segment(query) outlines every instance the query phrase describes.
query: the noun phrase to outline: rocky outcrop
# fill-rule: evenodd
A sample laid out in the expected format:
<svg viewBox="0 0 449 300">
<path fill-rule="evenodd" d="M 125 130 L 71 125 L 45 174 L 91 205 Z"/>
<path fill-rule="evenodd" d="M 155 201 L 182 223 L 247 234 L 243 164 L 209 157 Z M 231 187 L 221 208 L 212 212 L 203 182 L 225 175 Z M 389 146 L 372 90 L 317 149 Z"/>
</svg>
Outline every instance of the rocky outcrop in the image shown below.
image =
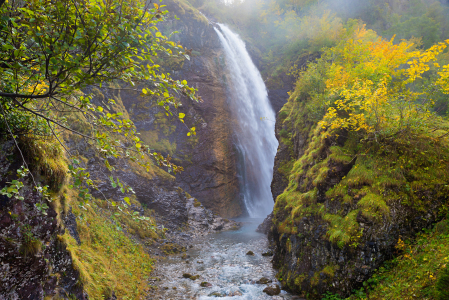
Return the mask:
<svg viewBox="0 0 449 300">
<path fill-rule="evenodd" d="M 237 171 L 237 160 L 236 149 L 234 145 L 232 125 L 234 121 L 229 108 L 229 98 L 231 94 L 228 89 L 229 76 L 222 47 L 212 24 L 196 10 L 182 2 L 170 1 L 165 3 L 170 16 L 159 26 L 163 32 L 178 31 L 171 39 L 182 44 L 190 53 L 190 60 L 184 60 L 166 57 L 157 62 L 176 79 L 187 80 L 188 84 L 198 89 L 198 94 L 204 102 L 193 102 L 189 99 L 181 98 L 182 106 L 178 110 L 186 115 L 184 124 L 173 118 L 167 118 L 163 109 L 156 105 L 154 99 L 141 97 L 137 92 L 126 90 L 116 93 L 106 88 L 100 89 L 95 101 L 110 97 L 117 102 L 135 123 L 143 141 L 158 151 L 171 156 L 175 162 L 183 167 L 184 171 L 176 175 L 176 184 L 197 199 L 207 208 L 224 217 L 236 217 L 246 212 L 241 199 Z M 288 97 L 287 91 L 291 89 L 291 78 L 285 77 L 283 87 L 274 87 L 269 90 L 269 99 L 276 112 L 280 109 Z M 187 137 L 188 127 L 196 127 L 197 136 Z M 254 50 L 251 54 L 258 55 Z M 175 19 L 175 14 L 179 20 Z"/>
<path fill-rule="evenodd" d="M 46 296 L 55 296 L 64 297 L 68 295 L 77 299 L 87 299 L 87 295 L 83 291 L 83 287 L 79 280 L 79 273 L 73 269 L 71 254 L 66 250 L 66 246 L 57 235 L 63 234 L 63 229 L 58 223 L 56 210 L 52 206 L 41 212 L 35 205 L 41 203 L 41 197 L 35 192 L 29 179 L 21 179 L 24 185 L 20 190 L 20 194 L 25 200 L 20 200 L 0 194 L 0 299 L 42 299 Z M 17 178 L 15 174 L 21 163 L 21 158 L 12 141 L 2 141 L 0 145 L 0 187 L 3 188 L 7 183 Z M 38 178 L 39 173 L 33 175 Z"/>
<path fill-rule="evenodd" d="M 265 233 L 263 234 L 268 234 L 272 225 L 273 219 L 272 221 L 273 215 L 273 213 L 270 213 L 258 227 L 257 226 L 256 232 Z"/>
<path fill-rule="evenodd" d="M 188 217 L 188 227 L 193 236 L 204 235 L 213 232 L 232 230 L 238 229 L 241 226 L 240 223 L 230 220 L 226 219 L 214 214 L 211 210 L 205 209 L 201 203 L 197 199 L 193 198 L 188 198 L 186 205 Z"/>
<path fill-rule="evenodd" d="M 240 197 L 237 176 L 235 150 L 233 144 L 231 126 L 232 122 L 227 100 L 228 95 L 225 62 L 220 43 L 212 25 L 197 11 L 180 2 L 166 1 L 169 18 L 159 26 L 163 32 L 178 31 L 172 38 L 191 52 L 190 61 L 166 57 L 157 62 L 176 79 L 187 80 L 189 85 L 198 89 L 197 95 L 202 98 L 204 102 L 193 102 L 189 99 L 181 98 L 182 106 L 177 110 L 186 114 L 185 124 L 165 116 L 165 112 L 152 99 L 140 97 L 139 93 L 124 90 L 115 95 L 110 95 L 112 90 L 100 89 L 97 99 L 110 96 L 122 103 L 124 108 L 136 125 L 144 142 L 165 155 L 169 154 L 177 164 L 183 167 L 184 171 L 176 175 L 176 184 L 196 198 L 207 208 L 224 217 L 235 217 L 245 212 Z M 188 127 L 196 127 L 197 136 L 187 137 Z M 175 14 L 180 20 L 174 19 Z"/>
<path fill-rule="evenodd" d="M 280 142 L 276 159 L 272 187 L 273 196 L 276 200 L 273 216 L 273 224 L 269 232 L 269 239 L 274 250 L 273 264 L 279 270 L 278 277 L 284 287 L 300 295 L 307 295 L 311 299 L 320 299 L 326 291 L 346 297 L 354 290 L 359 288 L 386 260 L 391 259 L 398 253 L 396 247 L 399 239 L 411 239 L 424 228 L 428 228 L 442 216 L 438 211 L 448 203 L 448 197 L 444 185 L 448 183 L 447 172 L 448 168 L 447 157 L 443 159 L 438 149 L 446 147 L 421 136 L 412 142 L 418 147 L 431 147 L 417 156 L 407 143 L 392 141 L 381 145 L 388 151 L 381 151 L 378 143 L 364 145 L 348 132 L 340 132 L 339 137 L 324 137 L 313 123 L 306 110 L 310 95 L 298 93 L 292 96 L 277 118 L 276 134 Z M 394 179 L 390 176 L 397 168 L 396 164 L 398 160 L 410 161 L 409 166 L 399 166 L 401 175 Z M 434 164 L 439 156 L 439 166 Z"/>
<path fill-rule="evenodd" d="M 110 160 L 110 164 L 117 170 L 113 175 L 118 177 L 122 183 L 133 187 L 136 199 L 145 207 L 154 211 L 154 216 L 160 229 L 164 228 L 165 238 L 158 241 L 154 241 L 152 254 L 165 255 L 158 250 L 158 246 L 171 243 L 183 246 L 187 246 L 193 238 L 224 230 L 234 230 L 240 227 L 239 223 L 221 217 L 207 208 L 195 198 L 178 186 L 175 177 L 156 167 L 148 172 L 139 166 L 123 160 L 117 161 Z M 119 189 L 111 186 L 108 178 L 111 174 L 102 164 L 86 142 L 81 141 L 77 143 L 70 142 L 71 149 L 84 154 L 84 158 L 87 162 L 86 166 L 92 178 L 96 179 L 98 190 L 91 190 L 94 196 L 101 199 L 113 199 L 117 202 L 125 203 L 123 199 L 126 195 L 121 193 Z M 70 233 L 76 240 L 76 233 L 72 234 L 73 230 L 68 227 Z M 140 208 L 133 207 L 137 212 Z M 70 220 L 70 213 L 67 218 Z"/>
</svg>

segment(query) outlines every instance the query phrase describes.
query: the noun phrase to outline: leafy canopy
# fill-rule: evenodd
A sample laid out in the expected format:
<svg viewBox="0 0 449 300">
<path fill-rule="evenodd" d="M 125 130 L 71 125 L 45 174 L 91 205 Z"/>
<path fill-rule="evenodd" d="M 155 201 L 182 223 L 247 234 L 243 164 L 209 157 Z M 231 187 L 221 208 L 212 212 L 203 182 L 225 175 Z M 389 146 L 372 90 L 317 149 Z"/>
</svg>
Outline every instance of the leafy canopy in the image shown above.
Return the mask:
<svg viewBox="0 0 449 300">
<path fill-rule="evenodd" d="M 102 106 L 96 106 L 91 101 L 91 96 L 82 92 L 88 86 L 97 85 L 101 87 L 104 82 L 113 81 L 133 89 L 137 85 L 142 86 L 141 95 L 147 95 L 157 99 L 159 105 L 165 108 L 167 114 L 172 114 L 171 107 L 178 107 L 177 95 L 183 94 L 195 100 L 194 89 L 189 87 L 186 81 L 173 80 L 168 73 L 164 73 L 154 61 L 158 55 L 183 56 L 189 58 L 181 46 L 171 41 L 159 31 L 156 25 L 165 18 L 167 11 L 162 11 L 163 5 L 137 0 L 31 0 L 27 1 L 9 0 L 0 5 L 0 123 L 0 134 L 22 139 L 52 138 L 57 140 L 70 154 L 60 133 L 64 131 L 81 136 L 95 149 L 110 171 L 115 170 L 108 160 L 124 158 L 130 159 L 149 169 L 152 162 L 144 157 L 149 156 L 175 172 L 183 169 L 172 164 L 169 157 L 165 158 L 141 143 L 132 120 L 124 118 L 122 113 L 114 110 L 114 101 L 110 100 Z M 86 185 L 95 186 L 85 169 L 80 166 L 79 160 L 74 159 L 69 167 L 78 188 L 85 187 L 82 196 L 89 198 Z M 75 130 L 67 120 L 70 115 L 82 116 L 91 127 L 86 131 Z M 110 179 L 125 192 L 132 190 L 118 181 Z M 177 117 L 183 122 L 184 114 Z M 194 127 L 189 133 L 194 134 Z"/>
</svg>

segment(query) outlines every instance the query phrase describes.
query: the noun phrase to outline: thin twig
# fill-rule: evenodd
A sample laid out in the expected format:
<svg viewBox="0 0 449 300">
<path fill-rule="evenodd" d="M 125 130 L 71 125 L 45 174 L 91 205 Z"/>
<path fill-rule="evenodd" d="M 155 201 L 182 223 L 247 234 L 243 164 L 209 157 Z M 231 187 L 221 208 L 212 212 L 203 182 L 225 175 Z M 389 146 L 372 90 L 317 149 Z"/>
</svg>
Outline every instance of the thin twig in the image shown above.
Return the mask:
<svg viewBox="0 0 449 300">
<path fill-rule="evenodd" d="M 47 123 L 53 134 L 60 144 L 65 150 L 69 155 L 70 156 L 72 156 L 71 153 L 65 146 L 58 137 L 54 131 L 49 121 L 47 119 Z"/>
<path fill-rule="evenodd" d="M 18 150 L 27 169 L 30 170 L 21 150 L 11 130 L 8 122 L 5 116 L 6 116 L 5 111 L 4 113 L 3 107 L 4 106 L 0 105 L 3 115 L 3 118 L 7 126 L 9 132 L 15 143 L 16 147 Z M 29 171 L 29 173 L 32 179 L 35 186 L 37 187 L 37 184 L 35 180 L 33 175 L 32 175 L 31 171 Z"/>
</svg>

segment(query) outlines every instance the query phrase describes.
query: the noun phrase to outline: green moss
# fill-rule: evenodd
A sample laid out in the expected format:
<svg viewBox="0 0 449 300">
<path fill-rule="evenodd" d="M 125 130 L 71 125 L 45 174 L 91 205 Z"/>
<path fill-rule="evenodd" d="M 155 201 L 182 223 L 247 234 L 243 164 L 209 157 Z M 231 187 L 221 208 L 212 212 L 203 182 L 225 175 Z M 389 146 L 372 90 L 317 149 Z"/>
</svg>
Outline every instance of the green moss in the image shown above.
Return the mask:
<svg viewBox="0 0 449 300">
<path fill-rule="evenodd" d="M 194 19 L 203 23 L 206 27 L 209 23 L 206 17 L 205 17 L 195 8 L 187 1 L 183 0 L 174 0 L 174 2 L 178 5 L 180 10 L 179 9 L 180 14 L 184 15 L 185 14 L 189 14 L 189 16 L 193 16 Z"/>
<path fill-rule="evenodd" d="M 200 200 L 199 202 L 195 197 L 194 202 L 194 207 L 197 207 L 201 206 Z"/>
<path fill-rule="evenodd" d="M 380 221 L 384 215 L 388 218 L 390 210 L 385 201 L 385 198 L 377 194 L 369 193 L 363 197 L 357 204 L 361 211 L 363 216 L 364 216 L 371 220 L 375 220 Z"/>
<path fill-rule="evenodd" d="M 31 164 L 33 171 L 41 175 L 53 191 L 58 191 L 62 186 L 67 175 L 68 169 L 67 161 L 61 145 L 54 137 L 49 137 L 44 139 L 21 137 L 21 149 L 25 154 L 33 163 Z"/>
<path fill-rule="evenodd" d="M 160 137 L 159 138 L 159 134 L 157 130 L 151 130 L 149 131 L 142 131 L 141 134 L 141 139 L 148 145 L 153 149 L 158 152 L 167 153 L 171 155 L 174 155 L 176 151 L 177 146 L 176 142 L 170 142 L 168 138 Z"/>
<path fill-rule="evenodd" d="M 415 241 L 403 243 L 401 247 L 396 247 L 400 255 L 395 259 L 385 262 L 367 282 L 364 283 L 365 287 L 348 298 L 353 300 L 358 299 L 371 299 L 375 300 L 392 299 L 402 299 L 406 300 L 419 299 L 448 299 L 449 275 L 448 269 L 449 257 L 449 235 L 446 233 L 440 233 L 441 229 L 448 226 L 449 222 L 445 220 L 438 223 L 433 231 L 428 230 L 424 233 L 420 233 Z M 444 232 L 449 232 L 447 227 Z"/>
<path fill-rule="evenodd" d="M 128 233 L 134 229 L 144 228 L 146 224 L 151 225 L 151 221 L 147 222 L 140 221 L 140 227 L 132 225 L 131 216 L 124 217 L 127 213 L 133 214 L 124 207 L 122 213 L 117 208 L 107 207 L 106 201 L 95 200 L 82 206 L 73 205 L 73 212 L 76 217 L 81 244 L 79 245 L 67 232 L 61 237 L 67 245 L 67 249 L 71 252 L 74 267 L 80 272 L 80 279 L 90 298 L 95 299 L 102 299 L 108 291 L 113 290 L 119 299 L 137 299 L 144 295 L 144 291 L 147 287 L 147 280 L 152 269 L 153 262 L 142 246 L 134 240 Z M 73 199 L 71 203 L 77 203 Z M 154 231 L 154 227 L 149 229 Z"/>
<path fill-rule="evenodd" d="M 301 274 L 297 276 L 294 280 L 294 285 L 298 287 L 301 286 L 301 285 L 308 276 L 304 274 Z"/>
<path fill-rule="evenodd" d="M 355 239 L 359 231 L 359 225 L 356 220 L 359 210 L 353 210 L 345 216 L 341 216 L 337 214 L 325 214 L 323 219 L 329 222 L 329 229 L 327 232 L 328 237 L 331 242 L 335 242 L 340 247 L 342 247 L 349 243 L 350 241 Z"/>
<path fill-rule="evenodd" d="M 355 158 L 353 154 L 354 153 L 349 153 L 344 151 L 347 150 L 342 148 L 343 147 L 335 146 L 331 146 L 328 150 L 332 153 L 329 157 L 332 162 L 337 163 L 343 164 L 347 164 L 351 163 L 354 159 Z"/>
<path fill-rule="evenodd" d="M 173 254 L 178 254 L 182 252 L 186 252 L 186 248 L 173 243 L 165 243 L 161 248 L 161 249 L 164 253 L 168 255 Z"/>
</svg>

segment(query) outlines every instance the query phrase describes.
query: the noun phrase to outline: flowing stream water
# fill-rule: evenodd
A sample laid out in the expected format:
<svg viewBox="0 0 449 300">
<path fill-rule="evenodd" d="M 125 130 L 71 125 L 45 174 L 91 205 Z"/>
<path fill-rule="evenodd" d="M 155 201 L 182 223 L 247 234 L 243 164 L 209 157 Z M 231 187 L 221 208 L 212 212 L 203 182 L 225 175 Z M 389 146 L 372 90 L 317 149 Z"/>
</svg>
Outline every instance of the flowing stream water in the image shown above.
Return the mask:
<svg viewBox="0 0 449 300">
<path fill-rule="evenodd" d="M 239 230 L 212 234 L 192 242 L 192 248 L 188 249 L 185 256 L 181 255 L 171 256 L 165 260 L 159 262 L 153 275 L 161 279 L 152 283 L 158 286 L 157 292 L 153 293 L 150 299 L 191 299 L 200 300 L 217 299 L 217 297 L 227 297 L 224 299 L 255 300 L 291 300 L 300 298 L 291 295 L 284 291 L 280 294 L 272 297 L 263 292 L 266 287 L 273 284 L 279 284 L 274 276 L 276 272 L 272 267 L 271 256 L 261 256 L 269 251 L 266 236 L 255 231 L 257 225 L 261 223 L 263 219 L 239 219 L 243 225 Z M 182 276 L 187 273 L 193 275 L 199 275 L 199 279 L 193 280 Z M 261 285 L 256 282 L 264 277 L 273 282 Z M 247 255 L 247 251 L 253 251 L 254 255 Z M 201 282 L 207 282 L 206 286 L 201 286 Z"/>
<path fill-rule="evenodd" d="M 240 176 L 242 196 L 249 218 L 239 220 L 243 225 L 239 230 L 217 233 L 191 241 L 191 246 L 185 254 L 173 255 L 159 262 L 153 275 L 160 279 L 153 282 L 158 288 L 150 295 L 150 299 L 191 299 L 204 300 L 219 297 L 229 297 L 229 299 L 254 300 L 298 299 L 284 291 L 273 297 L 263 292 L 266 287 L 278 284 L 271 261 L 272 257 L 261 255 L 269 251 L 267 237 L 255 231 L 265 216 L 271 212 L 274 204 L 270 188 L 272 178 L 274 159 L 278 144 L 274 134 L 275 114 L 269 102 L 266 87 L 258 70 L 252 61 L 242 40 L 226 26 L 222 24 L 216 24 L 215 30 L 224 49 L 230 82 L 228 86 L 230 91 L 229 103 L 235 119 L 235 144 L 239 152 Z M 182 274 L 198 275 L 197 279 L 184 278 Z M 262 277 L 268 279 L 269 283 L 258 283 Z M 255 255 L 247 255 L 247 251 L 252 251 Z"/>
</svg>

